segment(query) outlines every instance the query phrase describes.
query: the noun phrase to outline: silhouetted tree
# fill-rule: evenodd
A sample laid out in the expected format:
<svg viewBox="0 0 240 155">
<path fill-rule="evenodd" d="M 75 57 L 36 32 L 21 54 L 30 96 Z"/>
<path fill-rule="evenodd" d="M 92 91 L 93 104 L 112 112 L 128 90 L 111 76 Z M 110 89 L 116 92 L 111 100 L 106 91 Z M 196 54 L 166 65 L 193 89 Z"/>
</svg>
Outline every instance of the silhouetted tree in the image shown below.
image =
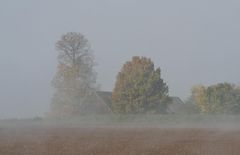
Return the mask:
<svg viewBox="0 0 240 155">
<path fill-rule="evenodd" d="M 138 57 L 136 56 L 132 58 L 132 61 L 125 63 L 122 69 L 118 74 L 117 79 L 113 93 L 112 98 L 112 108 L 114 112 L 119 113 L 130 113 L 134 114 L 141 113 L 166 113 L 168 100 L 169 100 L 168 93 L 168 88 L 166 84 L 161 77 L 161 72 L 159 67 L 155 71 L 154 64 L 151 60 L 145 57 Z"/>
</svg>

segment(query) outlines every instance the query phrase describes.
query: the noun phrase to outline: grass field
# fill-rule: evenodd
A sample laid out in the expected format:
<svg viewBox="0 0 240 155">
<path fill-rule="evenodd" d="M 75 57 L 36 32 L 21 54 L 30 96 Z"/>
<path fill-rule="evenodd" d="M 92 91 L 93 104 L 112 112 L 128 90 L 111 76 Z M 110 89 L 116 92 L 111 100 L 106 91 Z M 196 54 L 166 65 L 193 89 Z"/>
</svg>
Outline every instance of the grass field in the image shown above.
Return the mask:
<svg viewBox="0 0 240 155">
<path fill-rule="evenodd" d="M 186 116 L 180 118 L 176 116 L 166 117 L 168 116 L 150 116 L 141 118 L 134 116 L 111 118 L 105 118 L 105 116 L 92 116 L 79 119 L 51 121 L 41 120 L 4 120 L 0 121 L 0 155 L 87 155 L 129 155 L 146 155 L 150 154 L 163 155 L 240 155 L 240 130 L 237 119 L 239 117 L 227 116 L 191 116 L 193 117 Z"/>
<path fill-rule="evenodd" d="M 142 128 L 134 127 L 118 127 L 108 126 L 106 127 L 102 126 L 100 127 L 69 127 L 71 128 L 64 127 L 22 128 L 2 128 L 0 131 L 0 155 L 57 155 L 55 154 L 63 155 L 77 155 L 81 154 L 88 155 L 93 155 L 97 154 L 102 155 L 125 154 L 140 155 L 148 154 L 177 155 L 236 155 L 240 155 L 240 130 L 203 129 L 189 128 L 163 128 L 146 127 Z"/>
</svg>

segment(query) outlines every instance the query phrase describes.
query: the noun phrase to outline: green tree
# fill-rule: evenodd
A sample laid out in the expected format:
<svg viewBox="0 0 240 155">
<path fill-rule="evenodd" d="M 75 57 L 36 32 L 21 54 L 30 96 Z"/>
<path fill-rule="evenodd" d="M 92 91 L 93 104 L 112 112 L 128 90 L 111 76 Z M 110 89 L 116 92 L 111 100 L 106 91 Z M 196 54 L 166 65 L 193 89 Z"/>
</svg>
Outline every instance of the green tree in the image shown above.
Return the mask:
<svg viewBox="0 0 240 155">
<path fill-rule="evenodd" d="M 192 96 L 196 105 L 197 105 L 202 113 L 219 114 L 235 114 L 240 112 L 240 89 L 234 85 L 227 83 L 221 83 L 207 87 L 201 86 L 194 87 L 192 90 Z"/>
<path fill-rule="evenodd" d="M 151 60 L 145 57 L 140 57 L 136 56 L 132 58 L 132 61 L 127 62 L 123 65 L 122 69 L 118 74 L 117 79 L 113 93 L 112 98 L 112 110 L 116 113 L 130 113 L 134 114 L 141 113 L 166 113 L 167 109 L 167 104 L 169 99 L 168 94 L 168 88 L 166 84 L 161 77 L 161 72 L 159 67 L 155 71 L 154 64 Z"/>
<path fill-rule="evenodd" d="M 62 37 L 56 44 L 56 48 L 58 52 L 58 65 L 57 72 L 52 82 L 52 84 L 55 89 L 55 93 L 52 100 L 51 109 L 51 114 L 58 116 L 71 116 L 80 114 L 83 109 L 84 105 L 87 101 L 96 88 L 95 86 L 96 80 L 96 74 L 93 68 L 95 63 L 94 59 L 89 42 L 81 33 L 70 32 L 62 36 Z"/>
</svg>

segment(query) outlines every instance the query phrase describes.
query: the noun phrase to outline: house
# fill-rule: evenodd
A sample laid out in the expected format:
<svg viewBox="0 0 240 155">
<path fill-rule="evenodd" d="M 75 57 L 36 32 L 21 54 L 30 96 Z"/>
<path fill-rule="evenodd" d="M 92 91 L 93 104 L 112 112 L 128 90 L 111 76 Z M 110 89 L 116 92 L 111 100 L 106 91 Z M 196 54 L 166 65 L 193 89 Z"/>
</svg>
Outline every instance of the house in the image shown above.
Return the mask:
<svg viewBox="0 0 240 155">
<path fill-rule="evenodd" d="M 88 99 L 88 101 L 83 106 L 81 113 L 86 114 L 106 114 L 111 113 L 111 109 L 110 107 L 111 101 L 111 97 L 112 93 L 110 92 L 98 91 L 94 91 Z"/>
<path fill-rule="evenodd" d="M 106 91 L 97 91 L 98 96 L 101 98 L 102 102 L 103 102 L 109 107 L 111 107 L 112 101 L 112 92 Z"/>
<path fill-rule="evenodd" d="M 95 95 L 96 96 L 94 100 L 91 102 L 94 103 L 88 106 L 92 106 L 88 108 L 92 110 L 90 111 L 93 111 L 97 113 L 105 114 L 108 113 L 112 113 L 111 107 L 112 101 L 112 92 L 106 91 L 97 91 Z M 184 106 L 184 102 L 178 97 L 170 97 L 170 102 L 168 108 L 168 113 L 173 114 L 181 113 L 182 109 Z"/>
<path fill-rule="evenodd" d="M 182 113 L 179 111 L 182 111 L 182 107 L 184 106 L 184 102 L 178 97 L 170 97 L 170 101 L 171 100 L 168 107 L 168 112 L 171 114 Z"/>
</svg>

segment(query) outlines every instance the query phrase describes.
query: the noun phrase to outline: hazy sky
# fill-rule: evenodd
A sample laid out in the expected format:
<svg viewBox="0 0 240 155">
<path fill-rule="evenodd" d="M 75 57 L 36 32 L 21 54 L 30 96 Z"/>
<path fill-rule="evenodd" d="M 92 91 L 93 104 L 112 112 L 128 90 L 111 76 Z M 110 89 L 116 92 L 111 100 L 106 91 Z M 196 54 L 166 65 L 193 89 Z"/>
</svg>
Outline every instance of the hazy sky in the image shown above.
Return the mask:
<svg viewBox="0 0 240 155">
<path fill-rule="evenodd" d="M 56 61 L 57 53 L 55 50 L 55 42 L 65 33 L 71 31 L 79 32 L 83 34 L 88 38 L 92 45 L 98 65 L 96 69 L 98 73 L 98 81 L 101 85 L 102 90 L 112 90 L 115 80 L 117 74 L 124 62 L 130 59 L 135 55 L 146 56 L 152 58 L 156 65 L 161 67 L 162 71 L 162 75 L 169 87 L 170 95 L 178 96 L 184 99 L 189 96 L 191 87 L 196 84 L 211 84 L 225 81 L 240 84 L 240 72 L 238 68 L 240 64 L 240 0 L 180 0 L 76 0 L 0 0 L 0 96 L 0 118 L 25 117 L 30 117 L 43 114 L 48 111 L 52 90 L 50 84 L 56 69 L 57 62 Z"/>
</svg>

